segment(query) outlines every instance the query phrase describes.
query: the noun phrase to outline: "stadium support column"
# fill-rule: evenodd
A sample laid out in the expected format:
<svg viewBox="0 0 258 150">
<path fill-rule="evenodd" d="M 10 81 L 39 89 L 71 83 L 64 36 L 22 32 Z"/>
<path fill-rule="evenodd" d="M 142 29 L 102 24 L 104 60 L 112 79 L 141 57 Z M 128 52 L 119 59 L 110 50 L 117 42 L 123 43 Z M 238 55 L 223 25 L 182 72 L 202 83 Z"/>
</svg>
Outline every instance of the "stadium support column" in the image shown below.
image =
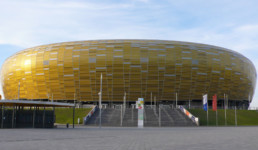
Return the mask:
<svg viewBox="0 0 258 150">
<path fill-rule="evenodd" d="M 35 116 L 36 106 L 34 106 L 33 115 L 33 128 L 35 128 L 35 118 L 36 114 Z"/>
<path fill-rule="evenodd" d="M 53 106 L 53 121 L 55 124 L 55 106 Z"/>
<path fill-rule="evenodd" d="M 45 128 L 45 107 L 44 105 L 43 114 L 43 128 Z"/>
<path fill-rule="evenodd" d="M 2 116 L 1 120 L 2 118 L 1 123 L 1 128 L 5 127 L 4 126 L 4 103 L 2 106 Z"/>
<path fill-rule="evenodd" d="M 12 128 L 14 128 L 14 122 L 15 110 L 15 105 L 13 105 L 12 120 Z"/>
<path fill-rule="evenodd" d="M 15 113 L 14 124 L 14 128 L 16 128 L 16 124 L 17 120 L 16 122 L 17 118 L 17 105 L 15 105 L 14 110 L 15 108 Z"/>
</svg>

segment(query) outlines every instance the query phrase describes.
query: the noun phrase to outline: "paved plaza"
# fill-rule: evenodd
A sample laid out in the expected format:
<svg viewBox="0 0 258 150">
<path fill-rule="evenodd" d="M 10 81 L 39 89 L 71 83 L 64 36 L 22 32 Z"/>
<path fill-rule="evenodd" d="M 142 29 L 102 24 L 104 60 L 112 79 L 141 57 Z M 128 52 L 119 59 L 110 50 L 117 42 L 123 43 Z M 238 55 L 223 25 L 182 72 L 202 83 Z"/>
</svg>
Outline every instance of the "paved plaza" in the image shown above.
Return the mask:
<svg viewBox="0 0 258 150">
<path fill-rule="evenodd" d="M 145 128 L 141 129 L 135 128 L 101 128 L 77 127 L 74 129 L 70 128 L 68 129 L 64 128 L 46 129 L 0 129 L 0 150 L 75 150 L 148 150 L 193 150 L 216 150 L 214 149 L 223 150 L 254 150 L 258 149 L 258 127 L 184 127 L 162 128 Z"/>
</svg>

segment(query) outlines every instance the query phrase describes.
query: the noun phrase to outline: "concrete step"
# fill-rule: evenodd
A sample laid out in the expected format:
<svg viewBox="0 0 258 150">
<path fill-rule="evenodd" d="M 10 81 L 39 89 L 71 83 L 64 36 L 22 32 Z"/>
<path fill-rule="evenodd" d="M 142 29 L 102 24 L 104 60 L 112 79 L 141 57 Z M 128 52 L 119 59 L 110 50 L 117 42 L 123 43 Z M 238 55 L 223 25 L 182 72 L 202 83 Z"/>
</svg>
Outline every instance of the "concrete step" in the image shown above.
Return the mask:
<svg viewBox="0 0 258 150">
<path fill-rule="evenodd" d="M 159 109 L 148 108 L 144 109 L 144 126 L 149 127 L 159 127 L 159 125 L 162 127 L 183 126 L 196 126 L 193 122 L 178 109 L 173 109 L 169 107 L 160 107 L 161 118 L 160 119 L 160 124 L 159 121 Z M 102 126 L 121 126 L 121 109 L 108 108 L 102 110 Z M 136 127 L 138 123 L 138 111 L 139 110 L 135 109 L 128 108 L 124 110 L 122 117 L 122 126 L 129 127 Z M 93 126 L 98 126 L 99 124 L 99 110 L 97 110 L 92 116 L 86 125 Z"/>
</svg>

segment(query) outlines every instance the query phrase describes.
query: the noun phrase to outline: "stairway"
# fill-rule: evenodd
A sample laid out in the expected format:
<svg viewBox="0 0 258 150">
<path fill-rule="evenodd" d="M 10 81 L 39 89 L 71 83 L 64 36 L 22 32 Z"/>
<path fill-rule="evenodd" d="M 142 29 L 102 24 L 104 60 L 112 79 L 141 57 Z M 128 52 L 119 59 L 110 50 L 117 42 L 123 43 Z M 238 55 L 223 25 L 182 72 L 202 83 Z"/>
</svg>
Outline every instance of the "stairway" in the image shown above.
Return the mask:
<svg viewBox="0 0 258 150">
<path fill-rule="evenodd" d="M 174 109 L 168 106 L 164 106 L 160 105 L 160 111 L 157 107 L 157 109 L 151 108 L 146 107 L 144 110 L 144 126 L 147 127 L 157 127 L 161 126 L 162 127 L 183 126 L 197 126 L 189 118 L 178 109 Z M 121 118 L 121 109 L 119 108 L 105 108 L 107 109 L 102 109 L 102 126 L 115 126 L 132 127 L 136 127 L 138 122 L 138 109 L 126 108 L 124 111 Z M 86 124 L 86 125 L 91 126 L 98 126 L 99 124 L 99 110 L 96 110 L 96 111 L 89 120 Z M 159 120 L 159 111 L 160 113 L 160 123 Z M 122 126 L 121 124 L 121 120 L 122 118 Z"/>
<path fill-rule="evenodd" d="M 102 109 L 101 118 L 101 122 L 102 126 L 121 126 L 121 110 L 119 109 L 109 108 L 105 108 L 107 109 Z M 98 108 L 86 124 L 86 125 L 91 126 L 98 126 L 99 124 L 99 112 L 100 112 Z"/>
<path fill-rule="evenodd" d="M 178 109 L 161 108 L 161 126 L 195 126 L 197 125 L 193 123 L 191 119 L 190 119 Z"/>
<path fill-rule="evenodd" d="M 147 108 L 144 110 L 144 126 L 149 127 L 158 127 L 159 125 L 158 118 L 159 120 L 158 116 L 158 115 L 159 114 L 155 113 L 155 109 Z"/>
<path fill-rule="evenodd" d="M 137 109 L 127 108 L 126 107 L 125 112 L 123 118 L 123 126 L 128 127 L 133 127 L 135 126 L 136 128 L 138 121 L 138 111 Z"/>
</svg>

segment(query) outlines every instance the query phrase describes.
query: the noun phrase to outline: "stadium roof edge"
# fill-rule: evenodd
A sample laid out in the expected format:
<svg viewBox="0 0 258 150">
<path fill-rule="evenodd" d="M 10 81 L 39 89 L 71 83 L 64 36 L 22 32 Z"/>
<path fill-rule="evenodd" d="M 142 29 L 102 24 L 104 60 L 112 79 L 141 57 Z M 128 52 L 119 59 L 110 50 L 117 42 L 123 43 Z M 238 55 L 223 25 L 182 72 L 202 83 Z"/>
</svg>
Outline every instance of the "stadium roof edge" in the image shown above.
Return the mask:
<svg viewBox="0 0 258 150">
<path fill-rule="evenodd" d="M 0 100 L 0 106 L 27 106 L 31 106 L 46 107 L 72 107 L 75 105 L 73 104 L 64 103 L 56 102 L 52 102 L 36 101 L 20 100 Z"/>
</svg>

